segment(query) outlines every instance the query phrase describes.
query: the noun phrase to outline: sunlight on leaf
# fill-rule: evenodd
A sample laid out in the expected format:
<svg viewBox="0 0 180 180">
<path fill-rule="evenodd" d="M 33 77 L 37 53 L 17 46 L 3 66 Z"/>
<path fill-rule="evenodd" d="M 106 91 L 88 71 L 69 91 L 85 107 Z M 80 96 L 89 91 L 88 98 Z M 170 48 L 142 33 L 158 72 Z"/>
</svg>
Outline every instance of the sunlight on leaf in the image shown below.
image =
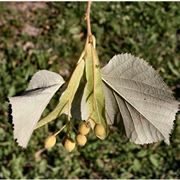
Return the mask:
<svg viewBox="0 0 180 180">
<path fill-rule="evenodd" d="M 171 131 L 173 127 L 173 122 L 175 119 L 175 115 L 178 109 L 178 102 L 173 99 L 172 93 L 167 86 L 153 68 L 150 66 L 143 60 L 135 57 L 130 54 L 122 54 L 113 57 L 110 61 L 102 70 L 102 77 L 104 82 L 104 86 L 106 105 L 106 114 L 109 124 L 113 124 L 116 118 L 116 114 L 120 112 L 122 117 L 127 137 L 133 142 L 138 144 L 142 144 L 156 142 L 160 140 L 164 140 L 169 145 L 169 138 Z"/>
<path fill-rule="evenodd" d="M 64 80 L 63 79 L 59 74 L 45 70 L 41 70 L 34 74 L 34 75 L 31 80 L 27 89 L 22 95 L 13 97 L 9 97 L 10 104 L 11 104 L 12 111 L 12 115 L 14 127 L 14 138 L 17 139 L 18 144 L 23 147 L 26 147 L 32 133 L 36 125 L 36 124 L 40 117 L 50 100 L 58 89 L 64 84 Z"/>
</svg>

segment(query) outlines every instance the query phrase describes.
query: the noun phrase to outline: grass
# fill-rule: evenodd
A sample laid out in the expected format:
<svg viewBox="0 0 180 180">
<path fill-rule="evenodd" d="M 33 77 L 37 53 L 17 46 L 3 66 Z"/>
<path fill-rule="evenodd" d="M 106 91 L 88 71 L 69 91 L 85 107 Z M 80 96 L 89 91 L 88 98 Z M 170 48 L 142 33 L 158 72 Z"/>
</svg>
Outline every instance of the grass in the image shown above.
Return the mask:
<svg viewBox="0 0 180 180">
<path fill-rule="evenodd" d="M 0 178 L 180 178 L 180 117 L 177 115 L 173 132 L 171 138 L 171 145 L 167 145 L 163 142 L 141 146 L 131 143 L 122 139 L 120 133 L 115 129 L 112 130 L 110 136 L 104 141 L 97 140 L 91 133 L 88 139 L 88 144 L 83 148 L 79 148 L 71 153 L 66 153 L 61 144 L 61 138 L 59 137 L 56 147 L 49 151 L 45 151 L 38 157 L 38 151 L 43 148 L 43 143 L 48 134 L 62 125 L 61 119 L 34 132 L 27 149 L 21 149 L 13 140 L 12 126 L 8 119 L 8 104 L 5 97 L 14 95 L 24 90 L 27 86 L 29 80 L 36 71 L 40 69 L 47 69 L 59 73 L 66 79 L 68 79 L 84 46 L 86 35 L 86 26 L 83 17 L 86 4 L 78 2 L 68 3 L 64 2 L 54 3 L 6 3 L 0 2 L 0 98 Z M 102 67 L 115 54 L 129 52 L 148 61 L 160 74 L 174 92 L 176 99 L 180 100 L 180 10 L 180 3 L 176 2 L 134 2 L 106 3 L 98 2 L 92 4 L 92 30 L 97 39 L 97 48 Z M 56 97 L 48 106 L 47 112 L 53 109 L 58 97 L 58 92 Z"/>
</svg>

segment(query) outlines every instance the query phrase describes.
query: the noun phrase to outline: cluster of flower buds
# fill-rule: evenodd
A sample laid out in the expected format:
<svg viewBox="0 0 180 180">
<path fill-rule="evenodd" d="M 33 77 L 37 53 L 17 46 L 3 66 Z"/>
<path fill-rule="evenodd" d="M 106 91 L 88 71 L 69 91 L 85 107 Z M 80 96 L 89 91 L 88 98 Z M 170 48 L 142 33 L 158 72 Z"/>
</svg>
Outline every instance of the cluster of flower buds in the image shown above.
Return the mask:
<svg viewBox="0 0 180 180">
<path fill-rule="evenodd" d="M 90 126 L 90 122 L 88 121 L 83 121 L 80 125 L 78 129 L 78 132 L 76 136 L 76 140 L 74 141 L 72 138 L 68 137 L 68 136 L 63 139 L 62 143 L 65 149 L 69 152 L 70 152 L 75 148 L 76 144 L 81 147 L 85 146 L 85 145 L 87 141 L 87 136 L 90 131 L 91 127 Z M 104 140 L 105 138 L 105 134 L 106 134 L 104 126 L 100 124 L 96 124 L 94 128 L 94 132 L 95 134 L 99 139 Z M 48 149 L 52 148 L 56 143 L 56 135 L 58 134 L 56 134 L 49 136 L 45 141 L 45 148 Z"/>
<path fill-rule="evenodd" d="M 87 141 L 87 137 L 86 137 L 90 131 L 90 124 L 87 120 L 87 122 L 84 122 L 80 124 L 78 131 L 78 135 L 76 137 L 77 144 L 80 146 L 84 146 L 85 145 Z"/>
</svg>

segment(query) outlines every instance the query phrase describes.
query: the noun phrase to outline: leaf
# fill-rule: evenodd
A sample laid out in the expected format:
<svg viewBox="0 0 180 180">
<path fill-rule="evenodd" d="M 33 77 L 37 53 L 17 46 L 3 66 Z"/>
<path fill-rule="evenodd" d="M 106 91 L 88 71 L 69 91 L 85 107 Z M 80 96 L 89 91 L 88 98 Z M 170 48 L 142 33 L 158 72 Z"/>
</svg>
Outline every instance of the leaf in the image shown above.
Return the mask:
<svg viewBox="0 0 180 180">
<path fill-rule="evenodd" d="M 159 167 L 159 160 L 158 155 L 154 154 L 151 154 L 149 157 L 150 162 L 156 167 Z"/>
<path fill-rule="evenodd" d="M 38 120 L 52 97 L 64 82 L 63 78 L 58 74 L 56 73 L 45 70 L 41 70 L 34 74 L 34 75 L 31 80 L 27 89 L 22 95 L 13 97 L 9 97 L 9 100 L 11 105 L 12 111 L 12 115 L 14 127 L 14 138 L 17 139 L 18 144 L 23 147 L 26 147 Z"/>
<path fill-rule="evenodd" d="M 137 144 L 143 144 L 155 142 L 162 140 L 169 144 L 169 135 L 173 127 L 173 122 L 175 118 L 175 115 L 178 109 L 178 102 L 174 100 L 172 93 L 168 88 L 161 78 L 152 67 L 151 67 L 143 60 L 133 56 L 130 54 L 122 54 L 113 57 L 110 61 L 102 70 L 102 78 L 104 82 L 104 86 L 106 106 L 107 118 L 110 123 L 113 124 L 116 118 L 116 114 L 120 113 L 121 114 L 127 137 L 133 142 Z"/>
<path fill-rule="evenodd" d="M 107 124 L 105 118 L 105 100 L 103 92 L 102 82 L 99 65 L 99 61 L 97 56 L 96 51 L 92 44 L 88 43 L 87 45 L 86 52 L 86 56 L 85 60 L 86 66 L 86 78 L 87 82 L 85 86 L 83 95 L 81 103 L 81 107 L 82 119 L 85 120 L 90 120 L 92 128 L 94 125 L 94 123 L 98 123 L 102 124 L 107 130 Z"/>
<path fill-rule="evenodd" d="M 61 96 L 59 102 L 53 111 L 45 117 L 39 121 L 36 127 L 36 129 L 54 120 L 62 114 L 64 114 L 63 113 L 68 115 L 68 117 L 71 117 L 71 105 L 74 98 L 75 94 L 77 90 L 82 76 L 84 71 L 84 64 L 85 64 L 83 59 L 79 61 L 77 62 L 79 62 L 76 67 L 71 77 L 68 85 L 67 88 Z"/>
</svg>

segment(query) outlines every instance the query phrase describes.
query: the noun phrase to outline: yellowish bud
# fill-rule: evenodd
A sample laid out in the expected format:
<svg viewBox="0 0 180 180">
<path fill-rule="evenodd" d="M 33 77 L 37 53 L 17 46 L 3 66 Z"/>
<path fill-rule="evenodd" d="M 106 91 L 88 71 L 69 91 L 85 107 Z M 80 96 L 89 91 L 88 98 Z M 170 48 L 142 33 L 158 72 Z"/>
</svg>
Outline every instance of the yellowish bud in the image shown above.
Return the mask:
<svg viewBox="0 0 180 180">
<path fill-rule="evenodd" d="M 83 135 L 87 135 L 89 133 L 90 129 L 90 124 L 88 122 L 85 122 L 81 123 L 79 127 L 78 132 Z"/>
<path fill-rule="evenodd" d="M 47 137 L 45 141 L 45 148 L 48 149 L 52 148 L 55 144 L 56 142 L 56 136 L 52 135 L 48 137 Z"/>
<path fill-rule="evenodd" d="M 102 140 L 106 138 L 105 137 L 106 134 L 104 126 L 100 124 L 96 124 L 94 130 L 96 136 Z"/>
<path fill-rule="evenodd" d="M 65 149 L 69 152 L 71 152 L 75 147 L 75 143 L 72 139 L 68 138 L 67 137 L 64 141 L 64 145 L 63 143 Z"/>
<path fill-rule="evenodd" d="M 86 144 L 87 140 L 86 136 L 82 134 L 78 134 L 76 137 L 77 144 L 80 146 L 84 146 Z"/>
</svg>

